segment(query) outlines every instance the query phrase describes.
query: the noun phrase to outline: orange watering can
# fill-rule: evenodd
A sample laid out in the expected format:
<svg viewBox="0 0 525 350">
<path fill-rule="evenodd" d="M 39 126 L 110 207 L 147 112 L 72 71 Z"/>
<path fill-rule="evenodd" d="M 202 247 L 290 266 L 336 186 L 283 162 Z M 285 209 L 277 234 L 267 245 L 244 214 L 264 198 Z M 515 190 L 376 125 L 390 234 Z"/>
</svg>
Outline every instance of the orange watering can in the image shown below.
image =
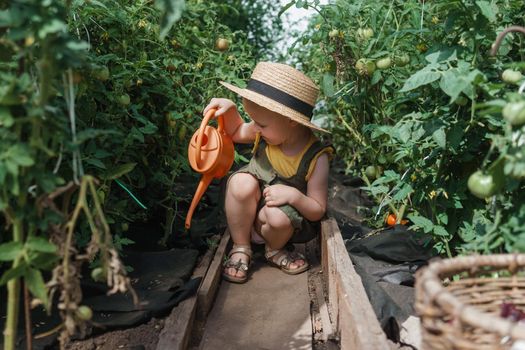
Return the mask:
<svg viewBox="0 0 525 350">
<path fill-rule="evenodd" d="M 203 174 L 195 193 L 186 218 L 185 223 L 186 230 L 190 228 L 192 215 L 197 205 L 213 178 L 220 178 L 227 174 L 233 164 L 234 158 L 234 146 L 231 137 L 225 133 L 223 116 L 218 116 L 218 129 L 206 124 L 215 116 L 216 109 L 211 109 L 204 117 L 199 128 L 192 137 L 188 147 L 188 156 L 191 167 L 196 171 Z"/>
</svg>

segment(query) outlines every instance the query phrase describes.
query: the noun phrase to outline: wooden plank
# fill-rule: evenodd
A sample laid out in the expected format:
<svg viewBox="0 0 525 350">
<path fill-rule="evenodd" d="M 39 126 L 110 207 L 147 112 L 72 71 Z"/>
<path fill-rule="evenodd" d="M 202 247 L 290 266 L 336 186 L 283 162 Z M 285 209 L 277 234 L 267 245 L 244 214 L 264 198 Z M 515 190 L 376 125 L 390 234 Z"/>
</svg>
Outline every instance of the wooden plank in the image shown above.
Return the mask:
<svg viewBox="0 0 525 350">
<path fill-rule="evenodd" d="M 195 295 L 183 301 L 175 308 L 172 311 L 166 320 L 162 331 L 159 336 L 159 340 L 157 344 L 156 350 L 185 350 L 188 345 L 192 328 L 197 302 L 197 296 Z"/>
<path fill-rule="evenodd" d="M 333 264 L 332 250 L 333 242 L 329 240 L 331 236 L 331 223 L 327 220 L 323 220 L 321 227 L 321 259 L 323 271 L 323 276 L 327 290 L 327 296 L 329 304 L 328 306 L 331 317 L 332 324 L 336 330 L 340 330 L 339 321 L 339 312 L 337 290 L 336 283 L 337 277 L 336 279 L 337 268 Z"/>
<path fill-rule="evenodd" d="M 205 254 L 202 258 L 197 267 L 194 271 L 192 277 L 193 278 L 203 277 L 204 278 L 209 268 L 213 258 L 217 247 L 213 248 L 212 246 L 211 248 L 207 250 Z M 218 243 L 220 239 L 220 235 L 215 235 L 211 237 L 210 241 L 214 243 Z M 199 287 L 199 289 L 200 289 L 202 285 L 202 281 Z"/>
<path fill-rule="evenodd" d="M 322 327 L 322 332 L 319 340 L 326 342 L 331 338 L 334 337 L 334 333 L 331 321 L 329 315 L 328 309 L 321 278 L 318 273 L 311 276 L 314 286 L 316 294 L 316 300 L 319 310 L 319 315 Z"/>
<path fill-rule="evenodd" d="M 311 300 L 311 312 L 314 340 L 322 342 L 326 344 L 328 340 L 336 336 L 335 331 L 332 325 L 327 304 L 326 292 L 323 283 L 322 275 L 323 271 L 317 253 L 320 253 L 320 240 L 318 236 L 316 238 L 306 243 L 306 256 L 311 266 L 310 270 L 308 271 L 309 285 L 308 284 Z"/>
<path fill-rule="evenodd" d="M 341 338 L 341 349 L 360 349 L 381 350 L 390 348 L 387 338 L 381 328 L 359 277 L 355 270 L 347 252 L 335 219 L 331 218 L 322 222 L 322 253 L 323 269 L 328 270 L 326 274 L 329 300 L 333 311 L 337 313 L 336 320 L 336 328 Z"/>
<path fill-rule="evenodd" d="M 230 235 L 228 230 L 226 230 L 223 235 L 207 273 L 199 289 L 198 294 L 197 319 L 202 320 L 206 318 L 213 304 L 214 299 L 216 295 L 220 280 L 222 270 L 223 258 L 226 252 L 226 250 L 230 242 Z"/>
<path fill-rule="evenodd" d="M 190 348 L 198 347 L 203 335 L 208 314 L 210 311 L 216 296 L 218 290 L 222 268 L 222 263 L 225 252 L 230 243 L 230 235 L 228 230 L 226 230 L 222 237 L 216 250 L 209 268 L 197 294 L 197 300 L 196 315 L 193 323 L 193 327 L 190 342 Z"/>
<path fill-rule="evenodd" d="M 193 328 L 198 302 L 198 292 L 197 294 L 183 301 L 171 311 L 170 315 L 166 318 L 163 329 L 159 335 L 159 340 L 157 344 L 156 350 L 183 350 L 187 348 L 189 343 Z M 198 265 L 194 270 L 192 278 L 204 277 L 208 272 L 214 253 L 213 249 L 209 249 L 200 261 Z M 199 291 L 203 283 L 202 280 Z"/>
</svg>

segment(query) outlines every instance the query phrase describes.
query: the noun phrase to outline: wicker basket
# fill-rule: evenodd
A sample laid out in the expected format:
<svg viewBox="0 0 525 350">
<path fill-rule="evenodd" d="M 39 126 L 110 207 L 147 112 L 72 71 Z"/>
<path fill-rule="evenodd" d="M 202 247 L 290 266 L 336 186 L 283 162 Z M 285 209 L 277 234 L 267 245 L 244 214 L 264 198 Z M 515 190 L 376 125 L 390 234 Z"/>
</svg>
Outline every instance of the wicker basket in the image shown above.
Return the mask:
<svg viewBox="0 0 525 350">
<path fill-rule="evenodd" d="M 427 266 L 418 271 L 416 279 L 416 301 L 415 308 L 421 319 L 422 331 L 422 349 L 430 349 L 525 349 L 525 323 L 510 321 L 500 316 L 500 309 L 503 302 L 513 303 L 519 310 L 525 311 L 525 254 L 504 254 L 500 255 L 472 256 L 433 261 Z"/>
</svg>

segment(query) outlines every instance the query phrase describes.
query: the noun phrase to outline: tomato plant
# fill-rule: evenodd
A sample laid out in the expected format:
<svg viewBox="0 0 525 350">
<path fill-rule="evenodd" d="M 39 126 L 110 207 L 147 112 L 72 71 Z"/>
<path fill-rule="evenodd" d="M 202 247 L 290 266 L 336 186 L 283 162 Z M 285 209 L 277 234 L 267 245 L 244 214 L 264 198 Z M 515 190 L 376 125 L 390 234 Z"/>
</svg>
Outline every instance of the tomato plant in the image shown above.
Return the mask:
<svg viewBox="0 0 525 350">
<path fill-rule="evenodd" d="M 7 285 L 8 309 L 4 341 L 6 349 L 13 349 L 16 333 L 18 297 L 22 278 L 35 301 L 49 307 L 51 300 L 47 294 L 55 294 L 63 306 L 59 311 L 65 322 L 60 339 L 62 343 L 90 318 L 90 311 L 80 306 L 80 264 L 89 261 L 93 265 L 92 278 L 110 283 L 111 291 L 125 291 L 130 285 L 117 251 L 132 241 L 128 238 L 137 222 L 162 223 L 150 229 L 164 232 L 164 244 L 175 230 L 182 236 L 182 225 L 175 222 L 181 218 L 193 191 L 186 181 L 193 181 L 185 152 L 190 131 L 200 124 L 202 108 L 211 97 L 224 93 L 217 83 L 222 79 L 241 85 L 251 71 L 257 56 L 272 47 L 281 21 L 275 20 L 271 26 L 261 27 L 267 18 L 275 15 L 278 8 L 273 4 L 261 6 L 252 0 L 204 1 L 165 0 L 121 2 L 115 1 L 29 1 L 3 3 L 0 7 L 1 56 L 0 83 L 0 222 L 12 235 L 0 234 L 0 286 Z M 216 33 L 228 43 L 227 53 L 215 50 Z"/>
<path fill-rule="evenodd" d="M 381 227 L 386 211 L 409 218 L 412 229 L 433 234 L 435 251 L 450 256 L 468 251 L 490 252 L 524 250 L 517 237 L 525 238 L 525 201 L 523 175 L 523 133 L 522 96 L 516 92 L 520 83 L 525 51 L 519 34 L 508 35 L 501 42 L 497 55 L 488 55 L 498 34 L 511 25 L 523 25 L 523 3 L 519 1 L 494 1 L 490 2 L 439 0 L 430 2 L 412 1 L 379 1 L 375 2 L 339 0 L 329 5 L 320 5 L 318 1 L 301 1 L 301 6 L 314 7 L 320 14 L 312 19 L 307 31 L 290 51 L 298 62 L 320 83 L 324 98 L 320 113 L 322 120 L 332 131 L 332 138 L 339 156 L 344 159 L 348 174 L 361 175 L 370 164 L 378 164 L 385 169 L 379 178 L 370 180 L 365 188 L 377 203 L 369 224 Z M 493 182 L 481 190 L 479 174 L 489 175 Z M 335 27 L 345 35 L 329 35 Z M 368 69 L 367 61 L 374 63 L 376 69 Z M 469 177 L 476 172 L 469 185 Z"/>
</svg>

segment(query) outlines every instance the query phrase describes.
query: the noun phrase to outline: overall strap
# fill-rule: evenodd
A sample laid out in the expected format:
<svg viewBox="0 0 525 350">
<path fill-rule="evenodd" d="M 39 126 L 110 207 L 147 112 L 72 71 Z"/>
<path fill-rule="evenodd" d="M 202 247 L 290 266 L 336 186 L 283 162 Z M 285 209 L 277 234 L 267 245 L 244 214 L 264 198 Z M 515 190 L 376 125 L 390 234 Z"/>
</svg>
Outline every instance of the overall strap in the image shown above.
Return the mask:
<svg viewBox="0 0 525 350">
<path fill-rule="evenodd" d="M 318 153 L 326 147 L 326 146 L 321 143 L 322 142 L 318 140 L 313 143 L 305 153 L 302 158 L 297 171 L 296 176 L 300 180 L 306 182 L 306 176 L 308 172 L 311 162 Z"/>
</svg>

